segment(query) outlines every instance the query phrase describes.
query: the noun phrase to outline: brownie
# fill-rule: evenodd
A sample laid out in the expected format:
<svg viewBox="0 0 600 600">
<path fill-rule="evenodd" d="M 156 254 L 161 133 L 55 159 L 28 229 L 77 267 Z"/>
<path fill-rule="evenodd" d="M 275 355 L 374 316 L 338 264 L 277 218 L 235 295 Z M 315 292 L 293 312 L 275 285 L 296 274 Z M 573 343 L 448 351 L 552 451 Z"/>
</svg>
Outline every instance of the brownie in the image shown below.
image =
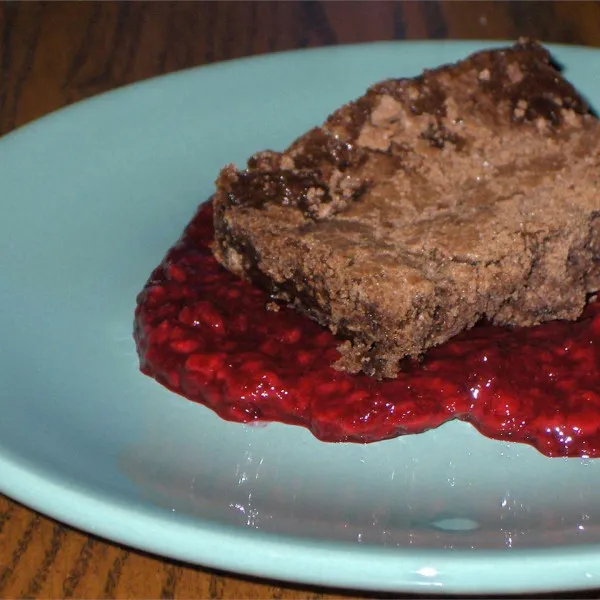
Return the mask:
<svg viewBox="0 0 600 600">
<path fill-rule="evenodd" d="M 415 78 L 387 80 L 371 87 L 364 96 L 336 111 L 323 124 L 300 137 L 285 152 L 258 152 L 243 171 L 227 165 L 220 174 L 214 199 L 215 256 L 224 267 L 268 290 L 275 299 L 288 303 L 339 335 L 341 358 L 333 367 L 378 377 L 394 377 L 405 357 L 415 357 L 484 319 L 505 326 L 531 326 L 553 319 L 576 319 L 582 312 L 588 295 L 600 288 L 600 130 L 598 121 L 574 87 L 563 78 L 548 52 L 539 44 L 524 39 L 510 48 L 479 52 L 458 63 L 430 70 Z"/>
</svg>

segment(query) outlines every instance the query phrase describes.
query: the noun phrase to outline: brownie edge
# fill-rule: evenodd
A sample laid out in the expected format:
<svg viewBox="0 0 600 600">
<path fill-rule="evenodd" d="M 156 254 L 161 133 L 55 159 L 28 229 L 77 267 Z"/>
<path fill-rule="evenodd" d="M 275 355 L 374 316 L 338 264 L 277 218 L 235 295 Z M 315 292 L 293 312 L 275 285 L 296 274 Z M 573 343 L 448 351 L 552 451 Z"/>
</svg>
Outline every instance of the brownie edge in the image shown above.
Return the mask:
<svg viewBox="0 0 600 600">
<path fill-rule="evenodd" d="M 556 68 L 548 52 L 538 43 L 523 40 L 509 48 L 479 52 L 460 62 L 424 72 L 419 78 L 387 80 L 371 87 L 364 96 L 334 112 L 323 124 L 300 137 L 284 152 L 263 151 L 251 157 L 244 171 L 228 165 L 220 173 L 214 198 L 215 256 L 224 267 L 268 290 L 273 298 L 287 303 L 331 329 L 341 340 L 337 369 L 379 377 L 394 377 L 405 357 L 416 357 L 484 319 L 500 325 L 530 326 L 554 319 L 575 319 L 582 313 L 587 295 L 598 290 L 600 277 L 600 125 L 581 96 Z"/>
</svg>

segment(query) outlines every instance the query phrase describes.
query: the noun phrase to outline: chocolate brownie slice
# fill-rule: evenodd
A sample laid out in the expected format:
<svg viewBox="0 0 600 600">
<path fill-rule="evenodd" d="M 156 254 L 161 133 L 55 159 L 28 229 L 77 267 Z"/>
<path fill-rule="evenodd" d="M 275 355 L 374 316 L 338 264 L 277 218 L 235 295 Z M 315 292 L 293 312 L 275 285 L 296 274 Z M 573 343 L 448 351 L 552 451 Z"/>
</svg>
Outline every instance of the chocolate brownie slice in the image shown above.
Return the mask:
<svg viewBox="0 0 600 600">
<path fill-rule="evenodd" d="M 334 112 L 324 124 L 296 140 L 284 153 L 261 152 L 250 159 L 246 171 L 227 166 L 219 175 L 215 199 L 215 256 L 226 268 L 268 289 L 274 297 L 287 302 L 329 328 L 343 340 L 336 368 L 381 377 L 394 377 L 403 358 L 418 356 L 485 318 L 499 325 L 531 326 L 552 319 L 574 319 L 581 314 L 588 294 L 600 288 L 600 125 L 576 90 L 562 77 L 545 49 L 534 42 L 522 41 L 510 48 L 480 52 L 458 63 L 426 72 L 418 78 L 387 80 L 369 89 L 366 95 Z"/>
</svg>

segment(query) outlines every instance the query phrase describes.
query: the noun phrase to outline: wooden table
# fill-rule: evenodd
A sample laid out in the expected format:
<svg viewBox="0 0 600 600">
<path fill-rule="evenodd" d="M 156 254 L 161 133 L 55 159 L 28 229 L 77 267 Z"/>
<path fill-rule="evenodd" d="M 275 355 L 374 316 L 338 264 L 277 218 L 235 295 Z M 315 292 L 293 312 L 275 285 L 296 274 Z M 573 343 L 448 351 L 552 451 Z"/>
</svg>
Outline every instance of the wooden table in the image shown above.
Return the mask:
<svg viewBox="0 0 600 600">
<path fill-rule="evenodd" d="M 600 46 L 600 2 L 328 2 L 219 2 L 9 3 L 0 5 L 0 134 L 73 102 L 122 85 L 179 69 L 243 56 L 304 47 L 379 40 L 436 38 L 507 39 L 528 36 L 552 42 Z M 0 496 L 0 597 L 57 598 L 161 598 L 314 598 L 387 597 L 381 594 L 363 594 L 287 585 L 233 576 L 143 554 L 71 529 Z M 600 590 L 579 597 L 599 598 Z"/>
</svg>

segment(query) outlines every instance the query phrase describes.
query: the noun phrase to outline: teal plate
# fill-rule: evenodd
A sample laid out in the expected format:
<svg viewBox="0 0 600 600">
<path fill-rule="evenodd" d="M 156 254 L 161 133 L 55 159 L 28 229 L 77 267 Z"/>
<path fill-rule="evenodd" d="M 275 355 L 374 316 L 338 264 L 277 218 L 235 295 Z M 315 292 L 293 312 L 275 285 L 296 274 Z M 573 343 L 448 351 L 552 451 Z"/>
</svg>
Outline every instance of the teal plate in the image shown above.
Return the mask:
<svg viewBox="0 0 600 600">
<path fill-rule="evenodd" d="M 474 42 L 422 42 L 339 47 L 267 56 L 185 71 L 114 91 L 51 115 L 0 139 L 0 489 L 12 498 L 75 527 L 150 552 L 211 567 L 282 580 L 369 590 L 476 593 L 600 588 L 600 461 L 547 459 L 528 446 L 488 440 L 466 424 L 453 422 L 428 433 L 368 445 L 322 444 L 301 428 L 273 424 L 258 428 L 224 422 L 207 409 L 171 393 L 140 373 L 131 332 L 135 298 L 150 272 L 177 238 L 199 202 L 209 198 L 219 168 L 230 161 L 239 164 L 258 148 L 282 148 L 340 104 L 361 94 L 370 83 L 391 76 L 411 76 L 425 68 L 462 57 L 483 46 Z M 600 51 L 573 47 L 553 48 L 568 76 L 592 100 L 600 101 Z"/>
</svg>

